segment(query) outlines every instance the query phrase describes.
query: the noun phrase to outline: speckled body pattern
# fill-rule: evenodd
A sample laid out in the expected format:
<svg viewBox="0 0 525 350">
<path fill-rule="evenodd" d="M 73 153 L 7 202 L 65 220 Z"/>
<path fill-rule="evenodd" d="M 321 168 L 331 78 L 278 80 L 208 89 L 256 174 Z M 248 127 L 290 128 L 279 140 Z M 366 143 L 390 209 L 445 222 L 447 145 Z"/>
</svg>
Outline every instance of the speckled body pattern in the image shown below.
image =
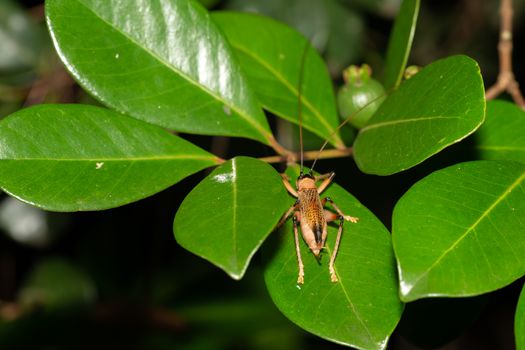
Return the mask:
<svg viewBox="0 0 525 350">
<path fill-rule="evenodd" d="M 298 190 L 297 191 L 299 207 L 299 213 L 298 217 L 301 227 L 301 233 L 305 241 L 314 254 L 314 255 L 318 256 L 324 245 L 327 234 L 327 223 L 323 206 L 320 198 L 318 189 L 316 185 L 316 180 L 312 177 L 303 177 L 297 181 L 296 185 Z"/>
<path fill-rule="evenodd" d="M 325 217 L 324 211 L 317 188 L 306 188 L 298 191 L 299 207 L 301 219 L 300 219 L 302 235 L 306 242 L 312 241 L 311 240 L 312 233 L 315 238 L 315 243 L 321 247 L 323 246 L 326 238 L 326 229 L 327 223 Z"/>
</svg>

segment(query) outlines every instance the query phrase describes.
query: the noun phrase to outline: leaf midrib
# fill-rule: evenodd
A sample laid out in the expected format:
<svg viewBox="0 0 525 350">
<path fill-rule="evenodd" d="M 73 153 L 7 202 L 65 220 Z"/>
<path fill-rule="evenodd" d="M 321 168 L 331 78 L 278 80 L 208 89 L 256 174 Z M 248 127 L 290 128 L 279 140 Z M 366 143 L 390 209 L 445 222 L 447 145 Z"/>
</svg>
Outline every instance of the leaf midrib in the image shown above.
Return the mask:
<svg viewBox="0 0 525 350">
<path fill-rule="evenodd" d="M 113 25 L 92 9 L 78 0 L 75 0 L 79 5 L 85 8 L 102 21 L 122 35 L 124 37 L 141 49 L 152 56 L 168 69 L 181 76 L 181 77 L 192 85 L 203 91 L 211 96 L 216 100 L 227 105 L 241 117 L 256 129 L 269 144 L 269 134 L 267 130 L 253 119 L 246 115 L 244 111 L 239 109 L 236 105 L 229 101 L 223 99 L 205 86 L 197 83 L 187 75 L 166 61 L 146 47 L 141 45 L 134 38 L 130 37 L 127 33 L 122 31 L 120 28 Z"/>
<path fill-rule="evenodd" d="M 75 162 L 98 161 L 116 161 L 120 162 L 143 161 L 168 160 L 209 160 L 217 162 L 217 158 L 213 156 L 209 156 L 203 155 L 204 156 L 192 155 L 175 155 L 171 156 L 163 156 L 141 157 L 136 157 L 126 158 L 120 157 L 110 158 L 106 156 L 99 157 L 85 158 L 38 158 L 34 157 L 30 158 L 4 158 L 0 159 L 0 163 L 2 161 L 54 161 Z"/>
<path fill-rule="evenodd" d="M 232 47 L 242 52 L 250 57 L 273 75 L 296 97 L 298 97 L 299 92 L 289 81 L 276 70 L 266 61 L 260 57 L 254 54 L 249 50 L 240 44 L 230 40 L 229 41 Z M 329 133 L 333 133 L 332 137 L 337 146 L 344 146 L 339 136 L 335 133 L 336 131 L 323 117 L 317 108 L 314 107 L 306 96 L 302 95 L 301 102 L 313 113 L 316 118 L 325 128 Z M 295 120 L 290 116 L 288 116 L 290 120 Z"/>
<path fill-rule="evenodd" d="M 416 285 L 436 267 L 457 245 L 462 242 L 469 233 L 474 231 L 478 225 L 480 223 L 487 217 L 494 208 L 498 206 L 500 202 L 506 198 L 517 186 L 521 184 L 525 178 L 525 170 L 510 186 L 506 188 L 503 192 L 482 214 L 460 237 L 447 249 L 424 271 L 420 275 L 419 277 L 412 282 L 410 290 L 414 290 Z M 406 295 L 410 294 L 409 291 Z"/>
<path fill-rule="evenodd" d="M 369 329 L 364 322 L 351 299 L 348 292 L 342 282 L 341 276 L 340 275 L 336 264 L 334 264 L 334 269 L 339 280 L 337 283 L 340 287 L 345 297 L 345 298 L 350 306 L 356 317 L 356 318 L 362 326 L 366 332 L 372 343 L 376 343 L 375 342 L 374 338 Z M 331 256 L 332 253 L 330 247 L 327 245 L 325 245 L 325 249 L 328 251 L 328 255 Z"/>
<path fill-rule="evenodd" d="M 421 117 L 402 119 L 387 121 L 381 122 L 374 124 L 368 125 L 361 129 L 360 132 L 361 134 L 369 130 L 387 126 L 400 124 L 409 123 L 432 120 L 449 119 L 464 119 L 463 116 L 431 116 L 427 117 Z"/>
<path fill-rule="evenodd" d="M 517 147 L 509 146 L 487 146 L 479 145 L 475 147 L 482 150 L 507 151 L 525 151 L 525 146 L 520 147 L 516 146 Z"/>
<path fill-rule="evenodd" d="M 234 157 L 232 160 L 232 182 L 231 180 L 232 186 L 232 219 L 233 223 L 232 228 L 232 236 L 233 242 L 232 240 L 233 245 L 232 247 L 234 260 L 236 265 L 234 270 L 239 271 L 239 260 L 238 255 L 237 236 L 237 194 L 238 196 L 237 189 L 237 171 L 236 160 Z"/>
</svg>

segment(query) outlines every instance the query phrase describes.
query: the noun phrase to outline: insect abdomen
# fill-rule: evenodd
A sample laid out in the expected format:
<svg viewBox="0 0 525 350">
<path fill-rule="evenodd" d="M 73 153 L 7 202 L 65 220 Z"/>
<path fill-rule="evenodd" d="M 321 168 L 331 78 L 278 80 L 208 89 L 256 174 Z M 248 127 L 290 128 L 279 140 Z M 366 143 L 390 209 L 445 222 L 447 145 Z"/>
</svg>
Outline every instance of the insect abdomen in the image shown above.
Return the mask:
<svg viewBox="0 0 525 350">
<path fill-rule="evenodd" d="M 307 189 L 303 189 L 299 191 L 299 198 L 301 218 L 301 223 L 307 226 L 312 232 L 314 234 L 316 243 L 321 243 L 323 238 L 323 232 L 326 225 L 323 208 L 317 190 L 318 189 Z"/>
</svg>

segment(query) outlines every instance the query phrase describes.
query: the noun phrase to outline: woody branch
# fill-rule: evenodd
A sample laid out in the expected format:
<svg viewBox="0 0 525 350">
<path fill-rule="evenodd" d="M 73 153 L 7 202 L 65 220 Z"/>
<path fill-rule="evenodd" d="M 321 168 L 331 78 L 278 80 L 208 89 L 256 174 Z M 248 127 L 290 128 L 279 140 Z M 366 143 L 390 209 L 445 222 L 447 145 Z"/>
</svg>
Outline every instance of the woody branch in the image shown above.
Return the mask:
<svg viewBox="0 0 525 350">
<path fill-rule="evenodd" d="M 515 78 L 512 67 L 512 52 L 513 48 L 512 27 L 513 7 L 512 0 L 501 0 L 500 7 L 500 12 L 501 24 L 498 48 L 499 56 L 499 73 L 496 83 L 489 88 L 486 92 L 486 96 L 487 100 L 493 99 L 503 92 L 508 92 L 512 97 L 515 103 L 523 109 L 525 109 L 525 100 L 519 88 L 519 85 Z"/>
</svg>

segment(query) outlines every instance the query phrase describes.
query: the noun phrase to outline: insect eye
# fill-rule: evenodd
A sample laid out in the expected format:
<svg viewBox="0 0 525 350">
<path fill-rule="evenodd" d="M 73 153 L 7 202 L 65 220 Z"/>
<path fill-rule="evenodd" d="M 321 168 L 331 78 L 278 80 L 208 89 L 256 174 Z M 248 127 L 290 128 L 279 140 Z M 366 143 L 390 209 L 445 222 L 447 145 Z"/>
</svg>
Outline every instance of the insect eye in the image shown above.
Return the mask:
<svg viewBox="0 0 525 350">
<path fill-rule="evenodd" d="M 301 173 L 298 178 L 298 180 L 300 180 L 306 178 L 314 179 L 314 177 L 311 173 L 305 174 Z"/>
</svg>

